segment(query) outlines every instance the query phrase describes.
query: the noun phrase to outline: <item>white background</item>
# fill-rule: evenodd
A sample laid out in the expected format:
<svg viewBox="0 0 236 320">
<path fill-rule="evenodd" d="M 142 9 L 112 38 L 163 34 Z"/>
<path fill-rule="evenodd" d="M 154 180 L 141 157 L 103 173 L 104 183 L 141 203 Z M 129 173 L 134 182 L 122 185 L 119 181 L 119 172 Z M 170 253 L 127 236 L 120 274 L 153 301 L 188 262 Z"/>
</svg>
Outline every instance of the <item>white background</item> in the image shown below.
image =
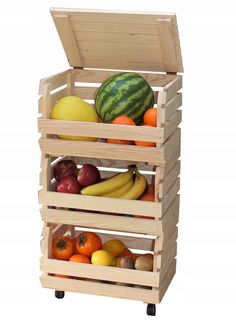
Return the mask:
<svg viewBox="0 0 236 320">
<path fill-rule="evenodd" d="M 159 11 L 176 11 L 178 20 L 185 71 L 184 78 L 184 94 L 182 138 L 181 208 L 179 230 L 178 262 L 177 273 L 162 303 L 157 309 L 158 319 L 215 319 L 235 319 L 236 281 L 235 245 L 236 235 L 235 185 L 236 143 L 235 109 L 236 63 L 235 35 L 236 31 L 236 15 L 233 1 L 153 1 L 149 0 L 141 1 L 122 0 L 116 1 L 13 1 L 9 0 L 1 2 L 0 21 L 0 154 L 1 241 L 0 254 L 0 314 L 5 313 L 4 319 L 61 319 L 70 318 L 79 319 L 83 316 L 89 319 L 116 319 L 132 317 L 139 319 L 145 318 L 145 306 L 140 302 L 68 293 L 63 300 L 58 300 L 53 297 L 53 291 L 41 288 L 38 278 L 40 274 L 38 261 L 40 254 L 39 244 L 42 225 L 38 211 L 37 196 L 40 153 L 37 141 L 37 93 L 39 79 L 61 71 L 68 68 L 67 61 L 49 13 L 50 6 Z"/>
</svg>

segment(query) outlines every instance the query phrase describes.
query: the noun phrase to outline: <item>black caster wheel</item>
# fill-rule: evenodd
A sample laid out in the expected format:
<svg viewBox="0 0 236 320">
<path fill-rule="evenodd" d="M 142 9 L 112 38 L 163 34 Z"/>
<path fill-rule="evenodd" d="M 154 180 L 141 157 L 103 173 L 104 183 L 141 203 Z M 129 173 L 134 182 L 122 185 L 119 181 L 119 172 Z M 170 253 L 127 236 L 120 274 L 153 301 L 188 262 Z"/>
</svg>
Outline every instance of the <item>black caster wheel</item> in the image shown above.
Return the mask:
<svg viewBox="0 0 236 320">
<path fill-rule="evenodd" d="M 55 290 L 55 297 L 58 299 L 63 299 L 65 294 L 65 293 L 66 292 L 62 291 Z"/>
<path fill-rule="evenodd" d="M 154 304 L 148 304 L 147 307 L 147 315 L 154 316 L 156 315 L 156 305 Z"/>
</svg>

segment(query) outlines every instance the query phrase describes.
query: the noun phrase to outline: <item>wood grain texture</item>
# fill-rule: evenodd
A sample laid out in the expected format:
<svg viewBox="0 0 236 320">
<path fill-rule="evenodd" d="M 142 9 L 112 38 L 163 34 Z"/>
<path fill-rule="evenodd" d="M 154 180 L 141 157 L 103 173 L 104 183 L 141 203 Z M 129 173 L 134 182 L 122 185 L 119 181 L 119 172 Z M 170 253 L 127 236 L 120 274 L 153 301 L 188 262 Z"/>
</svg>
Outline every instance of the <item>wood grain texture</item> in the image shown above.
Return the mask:
<svg viewBox="0 0 236 320">
<path fill-rule="evenodd" d="M 159 287 L 159 278 L 160 274 L 159 272 L 155 272 L 135 270 L 128 269 L 116 267 L 97 266 L 90 264 L 70 262 L 68 261 L 61 261 L 54 259 L 49 259 L 41 258 L 40 263 L 40 268 L 42 272 L 69 275 L 67 276 L 83 277 L 91 279 L 103 280 L 107 281 L 120 282 L 130 284 L 143 285 L 148 286 Z"/>
<path fill-rule="evenodd" d="M 177 128 L 173 134 L 165 141 L 164 154 L 165 163 L 169 163 L 168 162 L 174 155 L 180 151 L 181 137 L 181 129 L 179 128 Z"/>
<path fill-rule="evenodd" d="M 82 157 L 87 157 L 104 159 L 123 160 L 134 161 L 147 162 L 155 165 L 165 163 L 164 154 L 164 148 L 147 147 L 143 147 L 130 145 L 116 145 L 105 143 L 90 142 L 66 140 L 54 139 L 40 139 L 39 144 L 42 152 L 54 156 L 60 156 L 64 155 Z M 168 151 L 168 155 L 171 156 L 172 152 L 172 145 Z"/>
<path fill-rule="evenodd" d="M 174 167 L 165 179 L 160 183 L 159 188 L 159 197 L 162 198 L 164 197 L 167 192 L 174 183 L 178 176 L 179 176 L 180 172 L 180 161 L 177 161 L 176 165 Z"/>
<path fill-rule="evenodd" d="M 180 178 L 177 178 L 175 182 L 169 190 L 167 194 L 166 194 L 162 200 L 162 215 L 165 212 L 174 199 L 175 199 L 176 195 L 180 188 Z"/>
<path fill-rule="evenodd" d="M 178 127 L 182 120 L 182 112 L 183 111 L 179 110 L 175 112 L 169 120 L 165 123 L 164 128 L 164 139 L 162 140 L 166 141 L 176 129 Z"/>
<path fill-rule="evenodd" d="M 81 66 L 89 68 L 146 70 L 155 71 L 182 71 L 182 60 L 176 57 L 181 56 L 176 19 L 174 14 L 148 14 L 143 13 L 99 12 L 63 10 L 52 9 L 51 12 L 64 48 L 71 66 Z M 62 22 L 55 19 L 67 19 L 71 23 L 66 26 L 65 30 L 59 27 Z M 79 48 L 80 64 L 78 64 L 78 59 L 75 59 L 75 50 L 76 46 Z M 144 42 L 142 35 L 147 35 Z M 71 42 L 71 47 L 67 44 Z M 166 21 L 169 21 L 167 25 Z"/>
<path fill-rule="evenodd" d="M 74 292 L 78 292 L 88 294 L 93 294 L 97 295 L 114 297 L 119 298 L 131 299 L 132 300 L 147 301 L 150 303 L 158 303 L 159 299 L 158 293 L 154 293 L 152 290 L 140 288 L 135 288 L 102 283 L 87 281 L 78 280 L 66 279 L 50 276 L 40 277 L 42 287 L 49 288 L 63 291 Z"/>
<path fill-rule="evenodd" d="M 77 226 L 94 228 L 99 229 L 113 230 L 118 231 L 140 233 L 152 235 L 157 235 L 161 233 L 162 227 L 161 223 L 154 220 L 150 220 L 130 217 L 123 217 L 101 214 L 81 212 L 77 212 L 60 209 L 61 210 L 53 209 L 43 209 L 41 212 L 41 216 L 44 221 L 60 224 L 68 224 Z"/>
<path fill-rule="evenodd" d="M 39 95 L 41 95 L 42 94 L 44 85 L 49 84 L 51 85 L 51 90 L 53 90 L 66 84 L 67 80 L 67 74 L 71 72 L 71 68 L 60 73 L 44 78 L 40 80 L 39 89 Z"/>
<path fill-rule="evenodd" d="M 164 134 L 166 139 L 168 134 L 170 135 L 174 128 L 175 122 L 172 126 L 170 131 L 169 127 L 166 128 L 167 132 L 165 135 L 163 128 L 155 128 L 139 126 L 116 125 L 104 123 L 83 122 L 77 121 L 56 120 L 46 119 L 38 119 L 38 126 L 39 132 L 47 134 L 65 135 L 80 136 L 102 138 L 109 138 L 129 140 L 136 141 L 147 141 L 158 142 L 160 143 L 164 141 Z"/>
<path fill-rule="evenodd" d="M 179 75 L 174 78 L 176 79 L 174 79 L 166 85 L 164 87 L 163 103 L 165 104 L 174 97 L 177 93 L 182 87 L 182 77 L 183 76 Z"/>
<path fill-rule="evenodd" d="M 163 122 L 167 122 L 178 109 L 182 104 L 182 93 L 177 93 L 175 96 L 164 105 L 162 105 L 161 111 L 162 119 L 163 117 Z"/>
<path fill-rule="evenodd" d="M 80 195 L 52 192 L 44 192 L 42 189 L 39 193 L 39 200 L 41 204 L 67 208 L 73 208 L 87 210 L 91 210 L 105 212 L 111 212 L 123 214 L 131 214 L 156 217 L 161 217 L 161 203 L 147 201 L 143 201 L 122 199 L 108 198 L 104 197 L 90 196 Z"/>
<path fill-rule="evenodd" d="M 159 291 L 159 303 L 161 302 L 171 282 L 176 272 L 176 260 L 174 260 L 174 261 L 170 267 L 166 275 L 161 284 Z"/>
</svg>

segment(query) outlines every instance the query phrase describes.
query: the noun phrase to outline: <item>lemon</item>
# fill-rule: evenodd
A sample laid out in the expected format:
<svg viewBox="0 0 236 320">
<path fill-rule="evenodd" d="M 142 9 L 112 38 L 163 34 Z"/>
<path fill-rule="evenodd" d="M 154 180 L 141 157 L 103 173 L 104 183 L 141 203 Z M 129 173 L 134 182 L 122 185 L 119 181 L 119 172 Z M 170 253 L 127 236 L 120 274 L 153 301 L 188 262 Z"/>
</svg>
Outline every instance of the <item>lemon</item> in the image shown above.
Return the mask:
<svg viewBox="0 0 236 320">
<path fill-rule="evenodd" d="M 108 251 L 104 250 L 98 250 L 93 253 L 91 258 L 91 262 L 93 265 L 108 266 L 114 266 L 116 265 L 116 261 L 112 255 Z"/>
<path fill-rule="evenodd" d="M 107 241 L 103 245 L 103 249 L 111 253 L 113 257 L 117 257 L 121 255 L 124 251 L 126 248 L 126 247 L 122 241 L 115 239 Z"/>
<path fill-rule="evenodd" d="M 93 107 L 86 102 L 82 99 L 78 97 L 74 96 L 67 96 L 62 98 L 52 107 L 51 116 L 52 119 L 61 120 L 81 121 L 84 122 L 98 122 L 98 117 L 96 112 Z M 59 138 L 64 139 L 71 140 L 92 141 L 96 141 L 98 138 L 87 137 L 71 136 L 63 135 L 59 135 Z"/>
</svg>

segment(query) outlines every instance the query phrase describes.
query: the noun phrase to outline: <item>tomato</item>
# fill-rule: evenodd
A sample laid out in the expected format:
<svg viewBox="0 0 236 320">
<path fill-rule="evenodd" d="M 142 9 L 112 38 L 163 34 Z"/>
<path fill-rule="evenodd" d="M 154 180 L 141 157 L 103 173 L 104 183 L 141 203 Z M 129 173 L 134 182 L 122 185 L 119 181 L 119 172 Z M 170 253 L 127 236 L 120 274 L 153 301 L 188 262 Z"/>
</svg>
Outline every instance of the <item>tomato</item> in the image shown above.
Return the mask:
<svg viewBox="0 0 236 320">
<path fill-rule="evenodd" d="M 94 252 L 101 249 L 102 247 L 102 242 L 99 236 L 92 232 L 83 232 L 76 238 L 75 242 L 76 240 L 75 244 L 76 248 L 80 254 L 85 255 L 89 257 L 91 257 L 93 252 Z"/>
<path fill-rule="evenodd" d="M 52 254 L 53 258 L 61 260 L 69 260 L 69 259 L 73 253 L 73 245 L 72 240 L 68 237 L 60 236 L 58 236 L 54 238 L 52 244 Z"/>
</svg>

